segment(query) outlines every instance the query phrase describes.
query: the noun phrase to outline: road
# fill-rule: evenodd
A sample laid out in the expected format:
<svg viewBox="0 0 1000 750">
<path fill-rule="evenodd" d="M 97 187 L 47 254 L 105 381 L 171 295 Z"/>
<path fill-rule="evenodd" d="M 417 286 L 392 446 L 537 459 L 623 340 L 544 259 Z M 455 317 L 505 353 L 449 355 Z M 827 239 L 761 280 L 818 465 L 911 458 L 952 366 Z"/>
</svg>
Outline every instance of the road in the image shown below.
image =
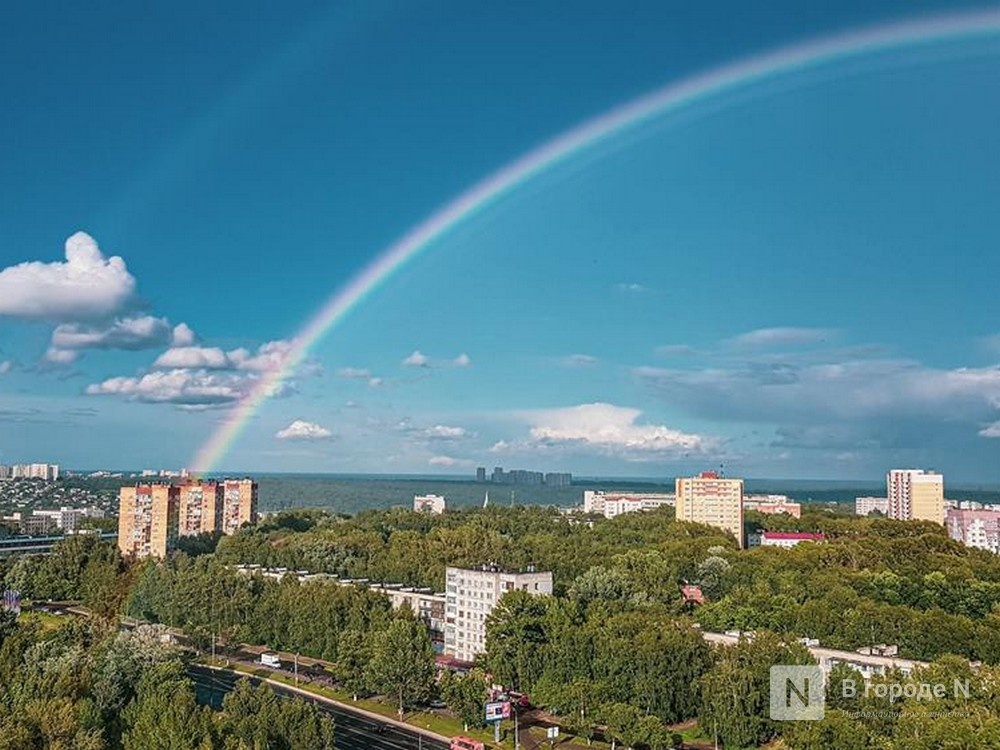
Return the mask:
<svg viewBox="0 0 1000 750">
<path fill-rule="evenodd" d="M 297 697 L 315 704 L 319 709 L 333 718 L 335 722 L 335 745 L 338 750 L 448 750 L 447 743 L 425 737 L 421 734 L 352 711 L 314 696 L 304 695 L 289 688 L 271 683 L 267 683 L 276 694 L 286 697 Z M 246 678 L 259 685 L 260 680 L 249 676 L 211 669 L 202 665 L 191 664 L 188 668 L 189 675 L 195 684 L 199 702 L 219 707 L 225 693 L 233 689 L 237 681 Z"/>
</svg>

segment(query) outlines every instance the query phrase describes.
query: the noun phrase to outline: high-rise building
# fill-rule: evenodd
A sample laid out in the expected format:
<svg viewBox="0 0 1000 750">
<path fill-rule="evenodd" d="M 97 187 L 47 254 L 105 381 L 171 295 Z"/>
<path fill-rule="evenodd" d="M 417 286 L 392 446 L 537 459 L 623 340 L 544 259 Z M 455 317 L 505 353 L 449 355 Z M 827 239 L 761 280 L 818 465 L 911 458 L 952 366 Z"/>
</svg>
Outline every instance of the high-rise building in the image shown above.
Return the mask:
<svg viewBox="0 0 1000 750">
<path fill-rule="evenodd" d="M 887 473 L 887 517 L 900 520 L 924 520 L 944 525 L 945 519 L 943 476 L 939 473 L 929 472 L 919 469 L 893 469 Z"/>
<path fill-rule="evenodd" d="M 150 556 L 161 558 L 174 546 L 178 531 L 178 511 L 180 488 L 165 484 L 138 484 L 130 487 L 122 487 L 120 491 L 118 545 L 122 555 L 140 558 Z"/>
<path fill-rule="evenodd" d="M 192 480 L 180 484 L 179 505 L 179 535 L 183 536 L 214 532 L 223 528 L 224 487 L 219 482 Z"/>
<path fill-rule="evenodd" d="M 485 482 L 487 478 L 486 477 L 486 471 L 485 467 L 478 467 L 476 471 L 476 482 Z"/>
<path fill-rule="evenodd" d="M 536 572 L 530 569 L 524 573 L 505 572 L 491 566 L 485 566 L 480 570 L 474 570 L 446 567 L 445 641 L 444 652 L 460 660 L 470 662 L 479 654 L 485 652 L 486 620 L 504 594 L 516 590 L 522 590 L 534 595 L 551 595 L 553 590 L 552 572 Z"/>
<path fill-rule="evenodd" d="M 696 477 L 684 478 L 679 476 L 676 480 L 676 519 L 710 525 L 732 533 L 742 549 L 743 545 L 743 479 L 723 478 L 715 472 L 703 472 Z"/>
<path fill-rule="evenodd" d="M 222 530 L 224 534 L 233 534 L 245 524 L 256 524 L 257 516 L 258 486 L 256 482 L 250 479 L 226 479 L 223 483 L 223 496 Z"/>
</svg>

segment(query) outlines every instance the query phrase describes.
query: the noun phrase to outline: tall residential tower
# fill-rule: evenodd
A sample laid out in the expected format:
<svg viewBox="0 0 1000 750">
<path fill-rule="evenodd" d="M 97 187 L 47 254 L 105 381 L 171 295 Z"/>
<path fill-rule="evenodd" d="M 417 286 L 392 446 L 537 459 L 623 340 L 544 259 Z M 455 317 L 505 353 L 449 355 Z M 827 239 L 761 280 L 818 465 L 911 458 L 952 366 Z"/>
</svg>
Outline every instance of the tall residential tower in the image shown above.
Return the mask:
<svg viewBox="0 0 1000 750">
<path fill-rule="evenodd" d="M 900 520 L 923 520 L 945 525 L 944 493 L 943 477 L 940 473 L 929 472 L 919 469 L 893 469 L 887 473 L 887 498 L 888 502 L 887 517 Z"/>
<path fill-rule="evenodd" d="M 676 519 L 710 525 L 731 533 L 735 536 L 741 549 L 744 545 L 743 534 L 743 479 L 722 478 L 715 472 L 703 472 L 696 477 L 678 477 L 675 482 L 676 496 Z"/>
</svg>

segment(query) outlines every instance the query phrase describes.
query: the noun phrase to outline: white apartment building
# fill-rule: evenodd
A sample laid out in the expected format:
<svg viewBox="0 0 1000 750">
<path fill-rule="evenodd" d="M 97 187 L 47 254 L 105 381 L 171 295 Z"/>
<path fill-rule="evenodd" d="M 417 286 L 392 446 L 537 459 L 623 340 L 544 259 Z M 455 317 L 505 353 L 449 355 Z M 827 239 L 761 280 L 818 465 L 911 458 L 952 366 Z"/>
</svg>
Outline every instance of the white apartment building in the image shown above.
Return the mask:
<svg viewBox="0 0 1000 750">
<path fill-rule="evenodd" d="M 80 522 L 86 518 L 103 518 L 105 514 L 103 510 L 97 507 L 85 508 L 73 508 L 64 506 L 57 510 L 38 510 L 34 511 L 34 515 L 49 517 L 54 523 L 55 527 L 64 531 L 75 531 L 78 527 Z"/>
<path fill-rule="evenodd" d="M 665 506 L 675 506 L 675 495 L 667 493 L 639 493 L 594 491 L 588 490 L 583 492 L 583 512 L 603 514 L 608 519 L 624 513 L 653 510 Z"/>
<path fill-rule="evenodd" d="M 946 517 L 946 526 L 950 538 L 963 542 L 966 546 L 986 550 L 996 554 L 1000 554 L 1000 511 L 989 509 L 948 509 Z"/>
<path fill-rule="evenodd" d="M 945 519 L 944 492 L 943 476 L 939 473 L 929 472 L 919 469 L 894 469 L 887 473 L 887 483 L 888 517 L 900 520 L 924 520 L 944 525 Z"/>
<path fill-rule="evenodd" d="M 522 590 L 534 595 L 551 595 L 553 591 L 552 572 L 536 572 L 532 570 L 522 573 L 505 572 L 491 566 L 485 566 L 479 570 L 470 570 L 452 567 L 446 567 L 445 641 L 444 653 L 463 661 L 472 662 L 477 655 L 485 652 L 486 620 L 504 594 L 511 591 Z"/>
<path fill-rule="evenodd" d="M 0 479 L 40 479 L 46 481 L 56 481 L 59 477 L 59 466 L 41 463 L 36 463 L 32 464 L 16 464 L 9 466 L 4 466 L 0 467 Z"/>
<path fill-rule="evenodd" d="M 859 516 L 867 516 L 876 511 L 884 516 L 888 515 L 888 506 L 889 502 L 887 497 L 877 497 L 867 496 L 865 497 L 856 497 L 855 504 L 855 513 Z"/>
<path fill-rule="evenodd" d="M 414 495 L 413 508 L 414 512 L 428 513 L 433 514 L 443 514 L 446 508 L 446 499 L 442 496 L 431 494 L 426 495 Z"/>
</svg>

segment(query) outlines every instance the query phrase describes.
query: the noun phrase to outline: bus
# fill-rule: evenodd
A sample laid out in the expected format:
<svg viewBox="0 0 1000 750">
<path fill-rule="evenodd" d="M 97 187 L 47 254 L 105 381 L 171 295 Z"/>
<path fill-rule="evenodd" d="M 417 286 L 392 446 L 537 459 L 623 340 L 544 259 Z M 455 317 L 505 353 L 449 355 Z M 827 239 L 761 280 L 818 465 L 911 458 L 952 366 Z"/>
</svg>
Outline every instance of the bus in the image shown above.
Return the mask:
<svg viewBox="0 0 1000 750">
<path fill-rule="evenodd" d="M 451 739 L 449 749 L 452 750 L 485 750 L 485 746 L 483 742 L 463 736 L 458 736 Z"/>
</svg>

